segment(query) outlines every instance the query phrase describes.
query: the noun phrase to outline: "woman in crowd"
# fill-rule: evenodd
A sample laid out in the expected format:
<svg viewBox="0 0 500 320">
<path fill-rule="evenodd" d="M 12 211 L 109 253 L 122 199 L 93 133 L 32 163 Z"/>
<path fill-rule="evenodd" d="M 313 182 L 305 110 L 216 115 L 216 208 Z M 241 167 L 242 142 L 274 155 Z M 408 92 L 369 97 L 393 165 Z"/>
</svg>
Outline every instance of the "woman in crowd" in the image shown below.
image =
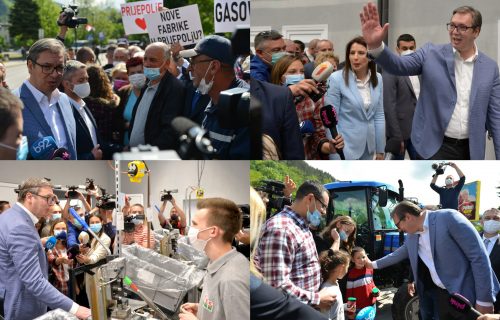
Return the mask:
<svg viewBox="0 0 500 320">
<path fill-rule="evenodd" d="M 323 105 L 323 98 L 318 99 L 316 103 L 309 97 L 301 97 L 295 99 L 295 105 L 298 118 L 300 123 L 305 122 L 303 128 L 310 128 L 310 132 L 303 132 L 309 129 L 301 129 L 304 137 L 303 140 L 306 159 L 312 160 L 317 159 L 328 159 L 328 155 L 336 152 L 335 147 L 339 148 L 343 148 L 343 141 L 341 137 L 335 140 L 329 140 L 326 136 L 326 132 L 320 117 L 320 109 Z M 286 55 L 279 59 L 272 69 L 271 76 L 271 82 L 275 84 L 287 86 L 297 84 L 304 79 L 304 67 L 300 58 Z"/>
<path fill-rule="evenodd" d="M 323 251 L 330 249 L 334 250 L 342 250 L 346 252 L 350 255 L 356 239 L 356 235 L 357 227 L 355 221 L 351 217 L 347 216 L 337 216 L 321 233 L 319 239 L 315 239 L 316 241 L 316 247 L 319 255 Z"/>
<path fill-rule="evenodd" d="M 126 64 L 122 62 L 118 64 L 112 69 L 111 74 L 112 81 L 113 87 L 114 92 L 117 93 L 123 87 L 129 84 L 129 79 L 127 71 Z"/>
<path fill-rule="evenodd" d="M 113 93 L 113 89 L 109 80 L 104 71 L 101 67 L 93 65 L 88 67 L 87 70 L 91 90 L 90 95 L 86 98 L 84 100 L 96 120 L 98 129 L 102 139 L 106 143 L 119 144 L 123 144 L 124 121 L 122 116 L 117 107 L 118 107 L 120 99 L 117 95 Z"/>
<path fill-rule="evenodd" d="M 361 36 L 351 40 L 346 46 L 345 67 L 331 75 L 328 81 L 328 89 L 324 103 L 333 105 L 336 109 L 338 116 L 338 131 L 344 137 L 345 143 L 344 153 L 346 160 L 383 160 L 385 144 L 385 122 L 383 105 L 382 82 L 381 75 L 376 72 L 376 64 L 368 59 L 366 42 Z"/>
<path fill-rule="evenodd" d="M 326 61 L 330 62 L 333 65 L 335 72 L 338 68 L 339 62 L 339 58 L 333 52 L 329 51 L 324 51 L 326 52 L 319 52 L 316 57 L 314 61 L 314 66 L 316 67 L 323 62 Z"/>
<path fill-rule="evenodd" d="M 120 104 L 118 108 L 123 117 L 125 122 L 124 126 L 125 132 L 123 145 L 129 145 L 129 134 L 128 130 L 130 126 L 130 122 L 132 117 L 133 109 L 141 93 L 141 89 L 145 86 L 146 80 L 143 70 L 143 57 L 135 57 L 130 59 L 126 63 L 126 70 L 130 84 L 125 86 L 118 90 L 118 94 L 120 98 Z"/>
<path fill-rule="evenodd" d="M 73 265 L 73 260 L 68 258 L 67 248 L 66 246 L 67 232 L 68 232 L 66 223 L 60 218 L 53 221 L 50 230 L 50 236 L 56 237 L 57 241 L 55 245 L 52 249 L 47 250 L 47 256 L 48 262 L 51 268 L 49 279 L 52 285 L 65 295 L 70 296 L 69 274 L 69 270 Z"/>
</svg>

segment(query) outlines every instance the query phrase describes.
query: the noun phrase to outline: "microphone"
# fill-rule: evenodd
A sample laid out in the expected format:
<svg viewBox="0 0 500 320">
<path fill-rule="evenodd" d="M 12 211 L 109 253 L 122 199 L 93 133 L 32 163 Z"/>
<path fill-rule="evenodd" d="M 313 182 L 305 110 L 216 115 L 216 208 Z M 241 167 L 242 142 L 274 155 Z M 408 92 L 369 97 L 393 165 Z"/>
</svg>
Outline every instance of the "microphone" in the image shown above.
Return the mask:
<svg viewBox="0 0 500 320">
<path fill-rule="evenodd" d="M 85 245 L 88 244 L 89 240 L 89 234 L 87 232 L 83 231 L 79 233 L 78 239 L 80 243 Z"/>
<path fill-rule="evenodd" d="M 309 120 L 305 120 L 300 123 L 300 133 L 304 136 L 308 136 L 313 133 L 315 131 L 313 123 Z"/>
<path fill-rule="evenodd" d="M 50 159 L 51 160 L 71 160 L 71 156 L 69 152 L 66 148 L 57 148 L 53 153 Z"/>
<path fill-rule="evenodd" d="M 203 129 L 196 123 L 185 117 L 177 117 L 173 119 L 171 124 L 174 129 L 180 136 L 180 144 L 178 152 L 180 157 L 184 160 L 190 160 L 204 158 L 215 153 L 214 149 L 209 138 L 209 133 Z"/>
<path fill-rule="evenodd" d="M 334 139 L 337 137 L 338 133 L 336 127 L 338 121 L 337 120 L 337 115 L 334 107 L 330 105 L 328 105 L 321 108 L 320 111 L 321 120 L 322 120 L 324 126 L 329 129 Z M 339 155 L 342 160 L 346 160 L 342 149 L 336 149 Z"/>
<path fill-rule="evenodd" d="M 57 242 L 57 240 L 55 236 L 50 236 L 52 237 L 49 237 L 45 243 L 45 248 L 49 250 L 54 248 Z"/>
<path fill-rule="evenodd" d="M 312 79 L 318 83 L 316 87 L 320 93 L 313 93 L 309 94 L 310 98 L 315 102 L 316 102 L 323 97 L 326 91 L 326 81 L 329 77 L 334 71 L 333 65 L 330 62 L 326 61 L 320 64 L 313 70 L 312 75 Z"/>
<path fill-rule="evenodd" d="M 55 151 L 58 149 L 55 139 L 51 136 L 47 136 L 40 138 L 33 143 L 30 147 L 30 153 L 34 159 L 39 160 L 51 160 Z"/>
<path fill-rule="evenodd" d="M 69 210 L 70 214 L 78 221 L 79 221 L 83 228 L 89 233 L 104 247 L 107 252 L 108 255 L 112 255 L 110 250 L 94 232 L 93 232 L 85 221 L 85 220 L 81 218 L 77 212 L 72 208 L 70 206 Z"/>
<path fill-rule="evenodd" d="M 458 293 L 452 293 L 454 294 L 450 294 L 449 300 L 449 304 L 457 311 L 462 314 L 468 315 L 472 319 L 476 319 L 483 314 L 480 313 L 480 312 L 473 308 L 471 302 L 465 297 Z"/>
</svg>

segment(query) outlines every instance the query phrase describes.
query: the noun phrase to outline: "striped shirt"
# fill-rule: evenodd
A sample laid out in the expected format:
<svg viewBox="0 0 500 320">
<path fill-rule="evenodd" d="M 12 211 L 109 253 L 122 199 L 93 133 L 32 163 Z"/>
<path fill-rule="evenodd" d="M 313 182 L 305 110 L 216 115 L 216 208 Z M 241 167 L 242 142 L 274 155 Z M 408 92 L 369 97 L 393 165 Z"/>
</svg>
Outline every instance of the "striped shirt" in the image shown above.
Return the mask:
<svg viewBox="0 0 500 320">
<path fill-rule="evenodd" d="M 319 305 L 320 301 L 319 296 L 319 288 L 321 283 L 320 266 L 314 240 L 304 218 L 287 206 L 286 206 L 283 211 L 270 218 L 263 227 L 255 257 L 255 262 L 257 267 L 264 277 L 268 284 L 274 287 L 281 288 L 296 297 L 303 302 L 315 305 Z"/>
<path fill-rule="evenodd" d="M 365 307 L 373 305 L 376 301 L 376 299 L 371 293 L 375 285 L 373 281 L 373 269 L 364 268 L 360 269 L 353 268 L 349 270 L 347 277 L 347 289 L 346 293 L 347 297 L 356 297 L 356 309 L 359 310 Z"/>
<path fill-rule="evenodd" d="M 142 224 L 138 224 L 140 225 L 135 226 L 135 231 L 134 229 L 133 238 L 131 235 L 133 234 L 128 234 L 126 233 L 123 240 L 123 244 L 129 245 L 128 244 L 136 243 L 141 246 L 147 248 L 148 248 L 147 241 L 147 230 L 149 229 Z M 155 246 L 154 232 L 151 229 L 150 234 L 150 243 L 149 248 L 154 248 Z"/>
</svg>

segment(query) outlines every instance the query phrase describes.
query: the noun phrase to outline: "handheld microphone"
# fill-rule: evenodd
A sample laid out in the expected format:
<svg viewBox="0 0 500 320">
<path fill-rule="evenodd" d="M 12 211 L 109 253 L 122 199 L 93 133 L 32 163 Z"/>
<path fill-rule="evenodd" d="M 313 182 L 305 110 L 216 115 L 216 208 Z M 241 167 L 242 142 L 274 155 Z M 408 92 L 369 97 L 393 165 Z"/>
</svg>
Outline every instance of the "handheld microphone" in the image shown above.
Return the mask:
<svg viewBox="0 0 500 320">
<path fill-rule="evenodd" d="M 70 214 L 81 224 L 84 229 L 85 230 L 93 236 L 106 250 L 108 254 L 108 255 L 112 255 L 110 250 L 101 240 L 90 228 L 83 218 L 82 219 L 74 209 L 70 207 L 69 210 Z"/>
<path fill-rule="evenodd" d="M 57 149 L 58 148 L 55 139 L 51 136 L 47 136 L 40 138 L 33 143 L 30 147 L 30 153 L 34 159 L 39 160 L 50 160 Z"/>
<path fill-rule="evenodd" d="M 309 120 L 305 120 L 300 123 L 300 133 L 304 136 L 308 136 L 313 133 L 315 131 L 313 123 Z"/>
<path fill-rule="evenodd" d="M 49 250 L 54 248 L 57 242 L 57 240 L 55 236 L 50 236 L 52 237 L 49 237 L 45 243 L 45 248 Z"/>
<path fill-rule="evenodd" d="M 79 233 L 78 239 L 80 243 L 85 245 L 88 244 L 89 240 L 89 234 L 87 232 L 83 231 Z"/>
<path fill-rule="evenodd" d="M 51 160 L 71 160 L 71 156 L 69 152 L 66 148 L 57 148 L 53 153 L 50 159 Z"/>
<path fill-rule="evenodd" d="M 322 98 L 326 91 L 326 86 L 325 82 L 334 71 L 333 65 L 330 62 L 326 61 L 320 64 L 313 70 L 312 75 L 312 79 L 317 82 L 317 88 L 320 93 L 314 93 L 309 94 L 310 98 L 315 102 Z"/>
<path fill-rule="evenodd" d="M 337 122 L 337 115 L 334 107 L 330 105 L 328 105 L 321 108 L 320 111 L 321 120 L 322 120 L 324 126 L 329 129 L 334 139 L 337 137 L 338 133 L 336 128 Z M 346 160 L 342 149 L 336 149 L 339 155 L 342 160 Z"/>
<path fill-rule="evenodd" d="M 470 315 L 471 319 L 476 319 L 483 314 L 480 313 L 480 312 L 473 308 L 471 302 L 465 297 L 460 294 L 456 293 L 452 293 L 454 294 L 450 294 L 449 300 L 449 304 L 458 312 L 463 314 Z"/>
<path fill-rule="evenodd" d="M 207 155 L 211 155 L 215 153 L 214 149 L 209 138 L 209 133 L 203 129 L 196 123 L 185 117 L 177 117 L 172 120 L 171 126 L 177 131 L 180 136 L 180 140 L 181 144 L 178 151 L 180 157 L 185 160 L 202 158 Z"/>
</svg>

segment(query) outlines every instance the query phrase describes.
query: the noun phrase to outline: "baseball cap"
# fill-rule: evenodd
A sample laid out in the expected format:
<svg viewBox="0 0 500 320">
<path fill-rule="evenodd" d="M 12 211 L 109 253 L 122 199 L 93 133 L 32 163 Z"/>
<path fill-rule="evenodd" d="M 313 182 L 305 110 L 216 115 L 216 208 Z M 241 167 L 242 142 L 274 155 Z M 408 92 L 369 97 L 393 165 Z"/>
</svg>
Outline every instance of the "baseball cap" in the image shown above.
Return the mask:
<svg viewBox="0 0 500 320">
<path fill-rule="evenodd" d="M 211 35 L 206 37 L 196 44 L 195 49 L 184 50 L 179 53 L 183 58 L 191 58 L 202 54 L 214 59 L 220 61 L 224 64 L 231 65 L 231 66 L 235 63 L 235 58 L 232 52 L 231 43 L 229 40 L 221 36 L 215 35 Z"/>
</svg>

